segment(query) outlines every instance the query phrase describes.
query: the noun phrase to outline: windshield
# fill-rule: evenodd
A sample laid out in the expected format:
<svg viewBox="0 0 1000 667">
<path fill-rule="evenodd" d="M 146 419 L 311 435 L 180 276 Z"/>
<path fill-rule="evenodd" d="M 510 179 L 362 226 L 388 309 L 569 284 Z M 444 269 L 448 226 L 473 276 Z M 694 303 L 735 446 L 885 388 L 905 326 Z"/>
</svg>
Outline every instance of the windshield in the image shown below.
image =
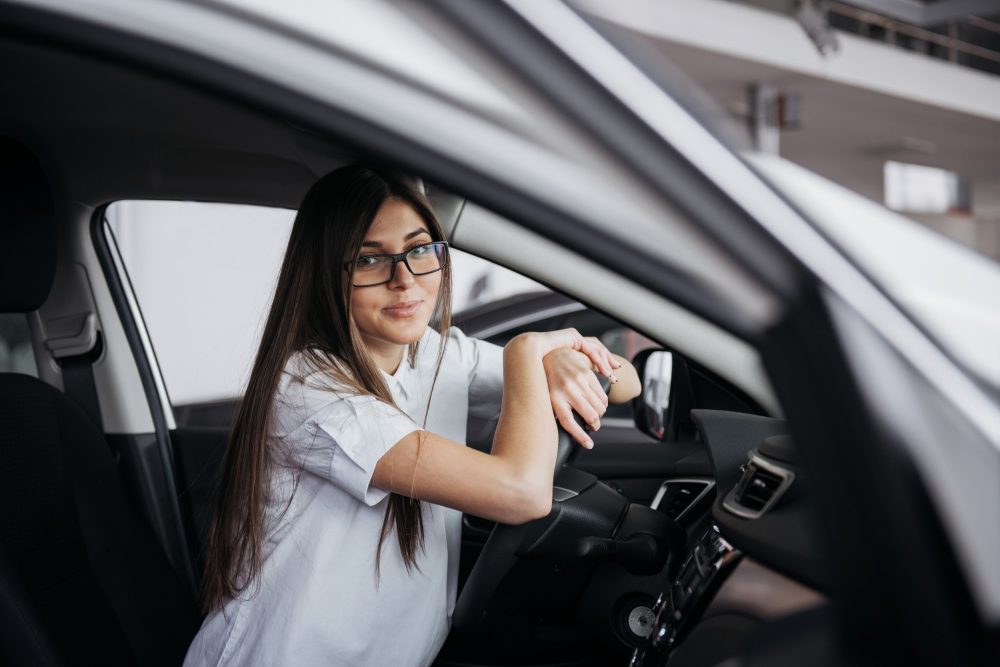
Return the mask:
<svg viewBox="0 0 1000 667">
<path fill-rule="evenodd" d="M 900 52 L 890 45 L 875 45 L 837 33 L 839 50 L 824 52 L 812 46 L 794 17 L 747 2 L 684 4 L 684 10 L 657 4 L 609 3 L 574 0 L 574 5 L 610 41 L 718 139 L 751 163 L 760 175 L 805 213 L 807 219 L 977 379 L 1000 388 L 1000 265 L 989 257 L 1000 257 L 994 176 L 1000 155 L 995 137 L 1000 135 L 1000 79 Z M 948 196 L 921 190 L 901 199 L 884 173 L 888 163 L 919 163 L 956 179 Z M 783 225 L 766 211 L 759 217 L 766 228 L 778 229 Z M 752 36 L 756 33 L 772 35 L 778 50 Z M 707 150 L 699 148 L 688 153 L 694 163 L 705 158 Z M 917 217 L 910 219 L 879 204 L 884 201 Z M 733 193 L 737 190 L 730 173 L 718 177 Z M 727 24 L 758 28 L 732 31 L 720 26 L 724 16 Z M 931 198 L 939 208 L 921 210 Z"/>
<path fill-rule="evenodd" d="M 904 308 L 956 358 L 977 376 L 996 387 L 1000 384 L 1000 265 L 949 239 L 786 160 L 761 154 L 744 154 L 787 197 L 803 210 L 820 229 Z"/>
</svg>

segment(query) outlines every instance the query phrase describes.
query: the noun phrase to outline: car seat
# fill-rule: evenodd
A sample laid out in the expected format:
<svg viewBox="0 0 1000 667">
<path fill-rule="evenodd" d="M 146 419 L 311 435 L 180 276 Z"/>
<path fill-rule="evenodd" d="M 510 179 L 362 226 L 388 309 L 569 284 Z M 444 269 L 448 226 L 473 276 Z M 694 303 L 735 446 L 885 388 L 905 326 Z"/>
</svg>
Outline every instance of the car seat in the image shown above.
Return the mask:
<svg viewBox="0 0 1000 667">
<path fill-rule="evenodd" d="M 57 389 L 36 378 L 15 373 L 0 373 L 0 665 L 126 664 L 179 665 L 200 622 L 194 602 L 144 522 L 131 505 L 114 458 L 102 434 L 81 408 Z M 44 304 L 53 283 L 57 251 L 54 203 L 42 166 L 22 144 L 0 136 L 0 313 L 31 312 Z"/>
</svg>

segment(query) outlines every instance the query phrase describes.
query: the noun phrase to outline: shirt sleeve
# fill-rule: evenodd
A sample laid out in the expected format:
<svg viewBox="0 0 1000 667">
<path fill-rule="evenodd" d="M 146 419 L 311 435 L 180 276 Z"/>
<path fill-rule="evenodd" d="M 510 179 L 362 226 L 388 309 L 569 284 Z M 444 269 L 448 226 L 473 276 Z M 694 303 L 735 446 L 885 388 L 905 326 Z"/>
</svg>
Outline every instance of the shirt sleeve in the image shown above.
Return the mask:
<svg viewBox="0 0 1000 667">
<path fill-rule="evenodd" d="M 458 327 L 451 327 L 449 335 L 458 350 L 460 358 L 467 374 L 469 386 L 469 415 L 481 419 L 491 421 L 499 418 L 503 389 L 503 348 L 490 342 L 466 336 Z"/>
<path fill-rule="evenodd" d="M 315 437 L 309 451 L 301 452 L 303 468 L 330 481 L 360 501 L 370 506 L 378 504 L 389 492 L 370 486 L 376 464 L 387 451 L 409 433 L 419 430 L 419 426 L 408 416 L 398 409 L 370 395 L 340 396 L 316 413 L 310 421 Z"/>
</svg>

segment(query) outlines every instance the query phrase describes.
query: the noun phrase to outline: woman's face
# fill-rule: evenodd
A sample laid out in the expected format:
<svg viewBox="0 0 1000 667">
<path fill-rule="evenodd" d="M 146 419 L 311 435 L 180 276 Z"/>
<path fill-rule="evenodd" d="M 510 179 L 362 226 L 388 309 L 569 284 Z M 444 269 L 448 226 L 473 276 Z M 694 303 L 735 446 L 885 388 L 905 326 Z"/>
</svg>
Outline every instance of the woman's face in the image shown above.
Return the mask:
<svg viewBox="0 0 1000 667">
<path fill-rule="evenodd" d="M 429 323 L 435 306 L 442 277 L 442 271 L 414 277 L 404 262 L 398 262 L 389 283 L 366 287 L 354 287 L 351 298 L 351 309 L 355 323 L 372 353 L 383 357 L 397 354 L 400 347 L 420 339 Z M 376 254 L 395 254 L 434 241 L 424 220 L 406 203 L 397 199 L 390 199 L 381 206 L 362 243 L 361 256 Z"/>
</svg>

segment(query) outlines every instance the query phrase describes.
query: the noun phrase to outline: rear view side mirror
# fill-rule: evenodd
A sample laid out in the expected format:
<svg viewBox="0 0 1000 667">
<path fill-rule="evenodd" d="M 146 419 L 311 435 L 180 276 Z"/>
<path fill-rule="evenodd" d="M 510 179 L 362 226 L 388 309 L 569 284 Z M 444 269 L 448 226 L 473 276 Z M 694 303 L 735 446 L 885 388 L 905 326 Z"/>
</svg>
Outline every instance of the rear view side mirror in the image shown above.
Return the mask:
<svg viewBox="0 0 1000 667">
<path fill-rule="evenodd" d="M 670 412 L 671 387 L 674 369 L 674 355 L 664 350 L 644 350 L 635 356 L 632 363 L 642 382 L 642 392 L 632 400 L 632 411 L 635 417 L 635 425 L 644 433 L 660 441 L 668 438 L 668 420 Z"/>
<path fill-rule="evenodd" d="M 642 390 L 638 397 L 639 403 L 635 412 L 636 420 L 642 430 L 659 440 L 663 440 L 666 432 L 672 374 L 672 354 L 666 351 L 656 350 L 648 354 L 640 371 Z"/>
<path fill-rule="evenodd" d="M 650 349 L 638 353 L 633 362 L 642 384 L 642 391 L 632 402 L 635 423 L 639 430 L 659 441 L 673 441 L 689 437 L 687 425 L 690 420 L 689 413 L 692 406 L 692 393 L 687 365 L 683 358 L 664 349 Z"/>
</svg>

